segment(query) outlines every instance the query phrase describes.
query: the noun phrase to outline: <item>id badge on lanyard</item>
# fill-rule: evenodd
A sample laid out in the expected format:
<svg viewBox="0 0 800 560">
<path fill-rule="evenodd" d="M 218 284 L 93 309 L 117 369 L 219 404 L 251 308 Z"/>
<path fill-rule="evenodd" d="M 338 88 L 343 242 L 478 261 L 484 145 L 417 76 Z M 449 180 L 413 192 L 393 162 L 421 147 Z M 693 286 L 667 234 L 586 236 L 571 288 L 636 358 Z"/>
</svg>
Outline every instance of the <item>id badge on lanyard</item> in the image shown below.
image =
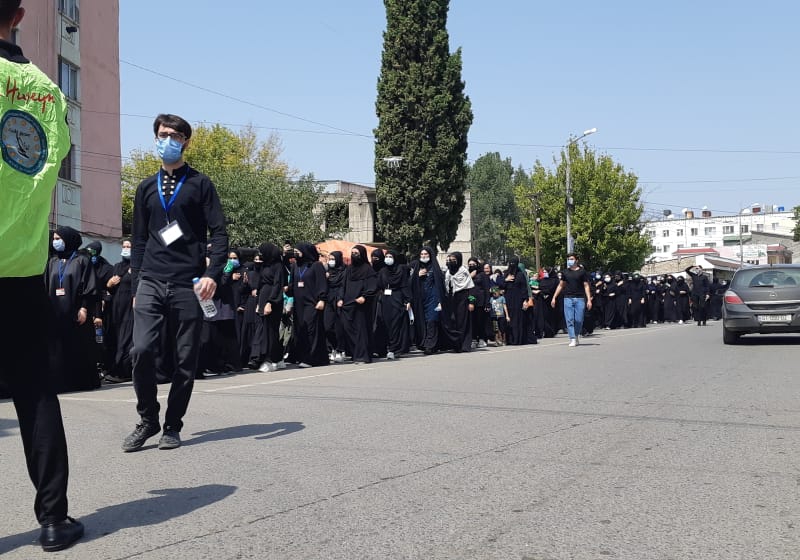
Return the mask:
<svg viewBox="0 0 800 560">
<path fill-rule="evenodd" d="M 183 237 L 183 233 L 178 222 L 174 220 L 170 222 L 169 215 L 169 211 L 173 205 L 185 181 L 188 171 L 177 184 L 173 193 L 168 202 L 166 201 L 163 194 L 162 174 L 159 170 L 158 179 L 158 195 L 166 216 L 167 225 L 159 230 L 159 234 L 163 242 L 166 246 L 170 246 L 174 242 Z"/>
</svg>

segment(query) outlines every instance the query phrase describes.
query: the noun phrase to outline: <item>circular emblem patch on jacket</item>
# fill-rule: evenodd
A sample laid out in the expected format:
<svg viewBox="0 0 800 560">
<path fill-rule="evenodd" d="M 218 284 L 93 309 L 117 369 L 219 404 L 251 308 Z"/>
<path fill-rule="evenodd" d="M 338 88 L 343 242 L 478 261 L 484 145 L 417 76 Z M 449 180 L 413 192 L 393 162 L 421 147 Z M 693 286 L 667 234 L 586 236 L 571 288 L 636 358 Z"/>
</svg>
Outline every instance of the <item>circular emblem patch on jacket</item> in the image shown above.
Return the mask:
<svg viewBox="0 0 800 560">
<path fill-rule="evenodd" d="M 21 111 L 11 110 L 5 113 L 0 121 L 0 146 L 3 160 L 14 169 L 28 175 L 36 175 L 41 171 L 47 159 L 48 149 L 47 139 L 43 129 L 39 122 L 29 114 Z"/>
</svg>

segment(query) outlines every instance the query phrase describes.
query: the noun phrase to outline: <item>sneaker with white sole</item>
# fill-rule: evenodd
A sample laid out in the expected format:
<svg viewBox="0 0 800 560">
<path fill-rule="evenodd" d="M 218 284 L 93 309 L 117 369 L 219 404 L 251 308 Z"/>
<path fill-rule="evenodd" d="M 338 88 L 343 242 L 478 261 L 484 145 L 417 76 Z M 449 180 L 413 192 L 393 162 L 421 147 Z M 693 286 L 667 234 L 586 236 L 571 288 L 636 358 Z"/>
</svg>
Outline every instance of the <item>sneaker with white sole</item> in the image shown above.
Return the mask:
<svg viewBox="0 0 800 560">
<path fill-rule="evenodd" d="M 300 368 L 309 368 L 314 367 L 308 363 L 302 362 L 298 364 L 299 369 Z"/>
<path fill-rule="evenodd" d="M 575 339 L 570 339 L 569 345 L 567 346 L 572 347 L 578 346 L 577 345 L 577 343 Z"/>
<path fill-rule="evenodd" d="M 275 364 L 277 370 L 281 370 L 286 369 L 286 364 L 284 360 L 281 360 L 281 361 Z"/>
<path fill-rule="evenodd" d="M 258 369 L 259 372 L 264 372 L 273 371 L 269 369 L 270 363 L 268 362 L 263 362 Z"/>
<path fill-rule="evenodd" d="M 343 363 L 344 361 L 344 353 L 342 352 L 336 352 L 334 358 L 334 363 Z"/>
<path fill-rule="evenodd" d="M 578 346 L 580 343 L 580 336 L 576 336 L 575 341 L 575 346 Z"/>
<path fill-rule="evenodd" d="M 477 348 L 485 348 L 488 346 L 486 341 L 481 339 L 482 340 L 479 340 L 477 344 Z"/>
<path fill-rule="evenodd" d="M 393 352 L 389 351 L 388 353 L 387 351 L 387 357 L 386 355 L 387 360 L 395 360 L 395 355 Z"/>
</svg>

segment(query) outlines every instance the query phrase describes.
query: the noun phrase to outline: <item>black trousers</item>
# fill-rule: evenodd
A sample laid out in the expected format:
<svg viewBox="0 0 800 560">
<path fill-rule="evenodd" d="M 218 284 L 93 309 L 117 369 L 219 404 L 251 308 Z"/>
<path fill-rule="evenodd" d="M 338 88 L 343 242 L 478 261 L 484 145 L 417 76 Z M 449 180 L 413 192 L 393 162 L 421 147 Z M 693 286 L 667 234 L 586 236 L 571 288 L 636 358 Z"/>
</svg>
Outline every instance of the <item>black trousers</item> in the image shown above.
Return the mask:
<svg viewBox="0 0 800 560">
<path fill-rule="evenodd" d="M 691 297 L 693 308 L 693 314 L 694 320 L 698 323 L 705 323 L 707 319 L 707 312 L 706 299 L 705 295 L 696 295 L 692 294 Z"/>
<path fill-rule="evenodd" d="M 7 316 L 13 318 L 14 326 L 5 330 L 4 336 L 0 337 L 0 377 L 11 393 L 17 414 L 28 472 L 36 490 L 34 509 L 38 522 L 44 525 L 66 519 L 68 507 L 67 498 L 68 464 L 67 447 L 59 402 L 55 393 L 53 381 L 48 371 L 48 338 L 51 334 L 54 317 L 42 276 L 23 278 L 0 278 L 0 304 Z"/>
<path fill-rule="evenodd" d="M 174 367 L 165 416 L 164 427 L 179 432 L 183 426 L 183 418 L 187 410 L 193 387 L 200 349 L 200 340 L 202 324 L 202 312 L 192 288 L 144 277 L 140 279 L 135 298 L 132 359 L 133 363 L 133 383 L 137 398 L 137 410 L 143 422 L 158 423 L 160 406 L 157 399 L 156 356 L 164 342 L 174 347 Z M 160 340 L 162 333 L 166 340 Z"/>
</svg>

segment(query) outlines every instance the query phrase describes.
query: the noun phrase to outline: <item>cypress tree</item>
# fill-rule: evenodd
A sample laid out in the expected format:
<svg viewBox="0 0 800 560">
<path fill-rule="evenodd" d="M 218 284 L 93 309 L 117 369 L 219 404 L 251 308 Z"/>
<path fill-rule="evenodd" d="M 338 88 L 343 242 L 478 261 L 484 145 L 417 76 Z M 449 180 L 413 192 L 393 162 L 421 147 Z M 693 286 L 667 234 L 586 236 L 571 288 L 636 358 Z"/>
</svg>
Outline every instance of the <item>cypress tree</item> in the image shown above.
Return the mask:
<svg viewBox="0 0 800 560">
<path fill-rule="evenodd" d="M 376 130 L 375 161 L 378 231 L 389 244 L 403 251 L 415 253 L 424 242 L 447 249 L 454 239 L 465 204 L 467 134 L 473 118 L 470 101 L 463 91 L 461 50 L 450 54 L 448 33 L 446 28 L 449 0 L 384 0 L 387 21 L 376 105 L 379 124 Z M 399 156 L 403 158 L 397 168 L 388 167 L 384 157 Z"/>
</svg>

